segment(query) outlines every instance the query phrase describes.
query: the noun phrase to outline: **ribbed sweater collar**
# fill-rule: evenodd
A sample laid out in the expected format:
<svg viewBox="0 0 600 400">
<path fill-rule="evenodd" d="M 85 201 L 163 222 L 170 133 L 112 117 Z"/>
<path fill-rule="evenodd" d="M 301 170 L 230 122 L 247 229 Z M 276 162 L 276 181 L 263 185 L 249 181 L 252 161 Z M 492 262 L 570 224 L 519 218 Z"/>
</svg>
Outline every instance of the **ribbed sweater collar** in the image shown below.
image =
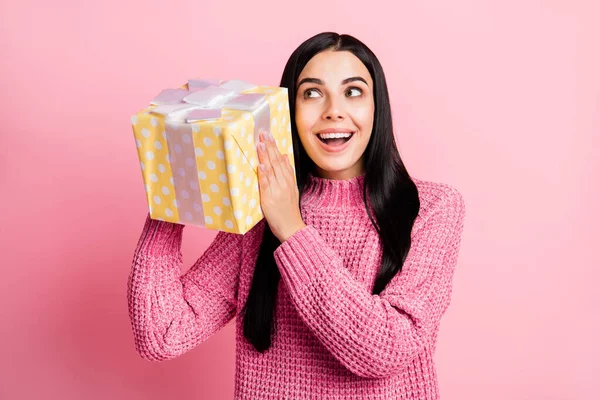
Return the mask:
<svg viewBox="0 0 600 400">
<path fill-rule="evenodd" d="M 323 178 L 309 173 L 307 181 L 301 202 L 304 207 L 317 207 L 323 209 L 341 209 L 360 208 L 364 209 L 363 194 L 364 181 L 365 175 L 363 174 L 347 180 L 338 180 Z"/>
</svg>

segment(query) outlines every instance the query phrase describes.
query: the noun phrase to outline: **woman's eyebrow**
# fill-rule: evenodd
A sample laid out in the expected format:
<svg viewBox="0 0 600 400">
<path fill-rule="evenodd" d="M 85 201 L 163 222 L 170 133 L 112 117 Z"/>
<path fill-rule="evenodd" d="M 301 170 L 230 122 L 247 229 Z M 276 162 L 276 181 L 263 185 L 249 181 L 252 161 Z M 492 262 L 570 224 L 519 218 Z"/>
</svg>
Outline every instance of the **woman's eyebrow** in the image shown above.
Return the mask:
<svg viewBox="0 0 600 400">
<path fill-rule="evenodd" d="M 302 84 L 307 83 L 313 83 L 319 85 L 323 85 L 324 83 L 321 79 L 315 78 L 304 78 L 298 83 L 297 87 L 300 87 Z M 344 85 L 351 82 L 356 81 L 360 81 L 364 82 L 368 87 L 368 85 L 367 81 L 363 78 L 359 76 L 354 76 L 356 77 L 352 77 L 344 79 L 341 83 L 341 85 Z"/>
<path fill-rule="evenodd" d="M 317 78 L 304 78 L 298 83 L 297 87 L 300 87 L 302 84 L 307 83 L 312 83 L 320 85 L 324 85 L 323 81 Z"/>
<path fill-rule="evenodd" d="M 363 78 L 359 76 L 354 76 L 356 77 L 351 77 L 343 80 L 341 83 L 343 85 L 355 81 L 361 81 L 365 83 L 368 87 L 368 85 L 367 81 Z"/>
</svg>

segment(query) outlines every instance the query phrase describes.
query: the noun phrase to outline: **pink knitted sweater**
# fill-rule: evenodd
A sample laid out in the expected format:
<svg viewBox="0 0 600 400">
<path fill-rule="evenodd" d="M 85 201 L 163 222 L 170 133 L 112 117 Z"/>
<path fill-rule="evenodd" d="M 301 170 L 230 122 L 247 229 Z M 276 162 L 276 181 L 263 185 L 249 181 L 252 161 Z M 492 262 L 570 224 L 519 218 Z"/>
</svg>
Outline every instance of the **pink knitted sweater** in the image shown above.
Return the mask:
<svg viewBox="0 0 600 400">
<path fill-rule="evenodd" d="M 243 336 L 243 317 L 236 318 L 236 350 L 235 399 L 439 399 L 437 376 L 433 358 L 440 321 L 450 302 L 454 270 L 457 263 L 465 213 L 463 197 L 456 189 L 446 184 L 413 179 L 419 190 L 421 208 L 412 231 L 412 246 L 402 269 L 379 295 L 371 295 L 381 256 L 380 240 L 368 217 L 361 197 L 364 175 L 348 180 L 332 180 L 311 176 L 301 202 L 301 212 L 306 226 L 280 245 L 274 254 L 281 275 L 275 312 L 275 328 L 271 348 L 261 355 Z M 128 303 L 136 350 L 143 358 L 156 361 L 174 358 L 194 348 L 238 315 L 248 295 L 265 223 L 264 219 L 244 235 L 219 232 L 210 246 L 183 276 L 181 246 L 183 225 L 153 220 L 147 217 L 133 260 L 128 286 Z"/>
</svg>

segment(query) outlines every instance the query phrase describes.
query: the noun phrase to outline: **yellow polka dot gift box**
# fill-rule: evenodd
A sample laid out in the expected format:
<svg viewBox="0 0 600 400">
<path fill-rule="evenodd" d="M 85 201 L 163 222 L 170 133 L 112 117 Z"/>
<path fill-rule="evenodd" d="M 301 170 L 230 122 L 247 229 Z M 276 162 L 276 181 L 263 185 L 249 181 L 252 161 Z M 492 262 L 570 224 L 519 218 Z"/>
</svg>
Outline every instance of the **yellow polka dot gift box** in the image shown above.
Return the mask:
<svg viewBox="0 0 600 400">
<path fill-rule="evenodd" d="M 149 106 L 131 117 L 136 144 L 151 218 L 234 233 L 244 234 L 263 218 L 260 203 L 257 172 L 258 158 L 256 147 L 260 130 L 268 131 L 274 136 L 281 154 L 287 154 L 293 167 L 294 162 L 287 88 L 260 86 L 238 80 L 192 79 L 179 88 L 162 90 L 151 102 Z"/>
</svg>

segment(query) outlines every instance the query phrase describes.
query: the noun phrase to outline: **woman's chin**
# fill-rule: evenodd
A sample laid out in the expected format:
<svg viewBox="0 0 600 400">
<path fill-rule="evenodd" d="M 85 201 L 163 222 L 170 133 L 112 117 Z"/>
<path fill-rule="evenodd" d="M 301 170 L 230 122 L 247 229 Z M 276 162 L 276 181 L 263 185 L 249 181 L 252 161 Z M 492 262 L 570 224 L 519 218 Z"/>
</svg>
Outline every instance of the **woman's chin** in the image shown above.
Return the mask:
<svg viewBox="0 0 600 400">
<path fill-rule="evenodd" d="M 348 162 L 330 162 L 334 160 L 326 160 L 329 162 L 316 162 L 317 170 L 320 176 L 331 179 L 347 179 L 355 176 L 361 173 L 355 173 L 353 166 L 355 164 Z"/>
</svg>

